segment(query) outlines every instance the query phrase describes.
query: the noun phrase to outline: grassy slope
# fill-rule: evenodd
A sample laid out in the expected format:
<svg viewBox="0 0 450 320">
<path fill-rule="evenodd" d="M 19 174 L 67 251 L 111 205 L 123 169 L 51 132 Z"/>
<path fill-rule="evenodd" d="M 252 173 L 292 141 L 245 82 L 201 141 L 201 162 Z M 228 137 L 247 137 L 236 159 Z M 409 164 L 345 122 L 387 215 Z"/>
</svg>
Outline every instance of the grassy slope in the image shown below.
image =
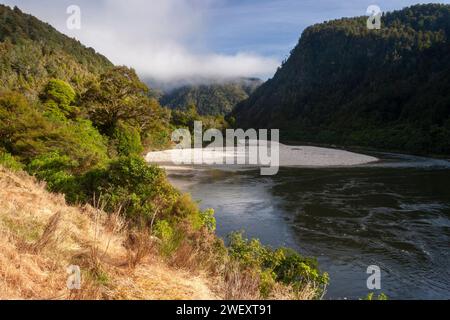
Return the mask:
<svg viewBox="0 0 450 320">
<path fill-rule="evenodd" d="M 45 185 L 37 183 L 34 179 L 23 173 L 13 173 L 0 167 L 0 203 L 2 204 L 0 214 L 0 299 L 193 299 L 216 299 L 221 298 L 210 289 L 213 279 L 207 279 L 204 275 L 174 269 L 168 266 L 155 254 L 151 254 L 135 268 L 128 267 L 130 249 L 126 249 L 127 237 L 121 219 L 107 218 L 106 214 L 89 206 L 79 207 L 66 206 L 63 196 L 52 194 L 45 190 Z M 72 264 L 80 265 L 82 272 L 82 290 L 70 292 L 66 286 L 67 277 L 66 268 Z M 47 227 L 56 213 L 61 213 L 54 229 Z"/>
</svg>

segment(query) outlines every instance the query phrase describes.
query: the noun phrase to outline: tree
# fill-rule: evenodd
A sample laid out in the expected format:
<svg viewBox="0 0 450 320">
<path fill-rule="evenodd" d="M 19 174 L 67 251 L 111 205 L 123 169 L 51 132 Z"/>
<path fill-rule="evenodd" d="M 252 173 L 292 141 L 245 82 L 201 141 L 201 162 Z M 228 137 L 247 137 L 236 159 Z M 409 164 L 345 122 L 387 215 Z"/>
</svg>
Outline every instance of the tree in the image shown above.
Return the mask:
<svg viewBox="0 0 450 320">
<path fill-rule="evenodd" d="M 22 94 L 11 92 L 0 93 L 0 146 L 14 155 L 19 155 L 25 157 L 35 156 L 40 150 L 44 149 L 44 142 L 50 139 L 44 139 L 44 135 L 54 130 L 53 127 L 29 102 Z"/>
<path fill-rule="evenodd" d="M 172 120 L 171 118 L 172 123 L 176 126 L 182 127 L 186 127 L 192 130 L 193 130 L 195 121 L 200 121 L 201 119 L 200 115 L 198 114 L 197 109 L 195 105 L 192 104 L 188 106 L 186 111 L 178 110 L 174 110 L 172 113 Z"/>
<path fill-rule="evenodd" d="M 155 114 L 155 110 L 158 106 L 149 96 L 149 89 L 139 79 L 134 70 L 122 66 L 113 68 L 100 76 L 99 82 L 92 82 L 87 91 L 83 96 L 82 103 L 87 109 L 93 122 L 103 133 L 110 134 L 112 133 L 120 121 L 138 126 L 141 130 L 146 128 L 151 125 L 152 119 Z"/>
</svg>

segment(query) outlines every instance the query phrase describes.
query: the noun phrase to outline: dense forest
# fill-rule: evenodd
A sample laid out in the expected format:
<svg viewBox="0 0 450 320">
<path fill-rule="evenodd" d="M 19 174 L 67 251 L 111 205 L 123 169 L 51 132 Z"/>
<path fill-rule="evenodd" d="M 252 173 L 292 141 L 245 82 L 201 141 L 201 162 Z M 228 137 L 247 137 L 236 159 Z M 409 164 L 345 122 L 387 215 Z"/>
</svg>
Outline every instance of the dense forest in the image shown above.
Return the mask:
<svg viewBox="0 0 450 320">
<path fill-rule="evenodd" d="M 101 73 L 112 66 L 111 62 L 91 48 L 87 48 L 77 41 L 63 35 L 47 24 L 30 15 L 24 14 L 17 7 L 12 10 L 8 7 L 0 5 L 0 85 L 2 89 L 24 90 L 28 94 L 37 95 L 46 82 L 54 77 L 69 82 L 75 89 L 82 89 L 88 81 L 92 80 L 95 74 Z"/>
<path fill-rule="evenodd" d="M 19 10 L 0 5 L 0 166 L 9 170 L 25 172 L 46 184 L 49 191 L 64 195 L 68 203 L 81 206 L 89 204 L 113 214 L 120 214 L 126 221 L 128 243 L 135 251 L 136 264 L 152 251 L 157 250 L 159 258 L 176 267 L 184 266 L 221 277 L 230 290 L 231 298 L 245 297 L 266 298 L 282 291 L 290 298 L 298 298 L 307 291 L 309 298 L 321 298 L 328 281 L 328 274 L 319 272 L 317 261 L 284 248 L 275 250 L 264 246 L 257 240 L 247 240 L 240 233 L 231 235 L 228 247 L 215 234 L 214 210 L 200 210 L 198 204 L 187 195 L 179 192 L 168 182 L 164 169 L 146 164 L 142 156 L 145 151 L 167 147 L 170 142 L 170 133 L 175 126 L 192 128 L 194 120 L 206 120 L 211 127 L 227 127 L 224 117 L 201 117 L 193 104 L 184 111 L 173 111 L 162 107 L 149 89 L 139 78 L 134 70 L 121 66 L 114 66 L 103 56 L 58 32 L 54 28 Z M 100 285 L 107 286 L 96 261 L 86 266 L 86 276 L 94 277 Z"/>
<path fill-rule="evenodd" d="M 369 30 L 366 26 L 367 17 L 341 19 L 311 26 L 304 31 L 297 45 L 286 62 L 280 67 L 275 76 L 264 84 L 247 100 L 239 104 L 233 113 L 241 127 L 280 128 L 283 140 L 362 146 L 429 154 L 450 154 L 450 5 L 429 4 L 413 6 L 402 10 L 383 14 L 381 30 Z"/>
<path fill-rule="evenodd" d="M 186 85 L 171 91 L 163 95 L 160 101 L 162 105 L 167 106 L 173 109 L 181 108 L 183 110 L 187 109 L 190 105 L 196 105 L 199 115 L 225 115 L 231 112 L 234 106 L 240 102 L 248 98 L 262 83 L 260 79 L 246 78 L 234 80 L 224 80 L 224 82 L 218 82 L 210 84 L 198 85 Z"/>
</svg>

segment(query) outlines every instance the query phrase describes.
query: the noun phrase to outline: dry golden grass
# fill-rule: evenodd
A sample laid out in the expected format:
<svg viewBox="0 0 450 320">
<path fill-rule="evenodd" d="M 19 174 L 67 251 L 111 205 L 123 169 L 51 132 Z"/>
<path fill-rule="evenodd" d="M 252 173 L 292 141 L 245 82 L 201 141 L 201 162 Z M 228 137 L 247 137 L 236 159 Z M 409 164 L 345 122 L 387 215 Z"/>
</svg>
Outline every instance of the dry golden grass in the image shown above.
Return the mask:
<svg viewBox="0 0 450 320">
<path fill-rule="evenodd" d="M 259 292 L 259 286 L 260 282 L 258 277 L 248 272 L 242 272 L 237 264 L 233 263 L 229 263 L 226 268 L 225 272 L 224 281 L 224 285 L 225 299 L 230 300 L 256 300 L 261 298 Z"/>
<path fill-rule="evenodd" d="M 209 278 L 199 272 L 195 274 L 172 267 L 161 261 L 152 250 L 152 239 L 139 234 L 130 235 L 119 213 L 108 215 L 103 212 L 99 204 L 96 209 L 90 206 L 76 207 L 67 206 L 63 196 L 49 193 L 45 190 L 45 185 L 39 183 L 24 173 L 13 173 L 0 167 L 0 299 L 217 299 L 221 297 L 210 289 Z M 67 285 L 68 274 L 66 270 L 69 265 L 78 265 L 82 273 L 81 290 L 68 290 Z M 189 252 L 180 253 L 180 257 Z"/>
</svg>

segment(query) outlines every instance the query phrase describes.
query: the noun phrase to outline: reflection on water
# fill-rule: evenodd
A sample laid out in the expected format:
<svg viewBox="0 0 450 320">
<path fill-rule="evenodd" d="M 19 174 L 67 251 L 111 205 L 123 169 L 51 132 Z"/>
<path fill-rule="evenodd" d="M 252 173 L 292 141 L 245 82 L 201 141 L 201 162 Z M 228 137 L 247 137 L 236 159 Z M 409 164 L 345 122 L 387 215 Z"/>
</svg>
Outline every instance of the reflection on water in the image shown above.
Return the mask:
<svg viewBox="0 0 450 320">
<path fill-rule="evenodd" d="M 271 177 L 260 176 L 258 171 L 242 171 L 236 172 L 202 169 L 179 173 L 172 172 L 169 177 L 183 191 L 190 192 L 194 198 L 200 200 L 202 208 L 211 207 L 216 209 L 219 235 L 225 236 L 232 231 L 245 230 L 248 237 L 258 237 L 266 245 L 292 247 L 307 255 L 317 256 L 322 269 L 330 273 L 331 282 L 327 298 L 358 298 L 366 295 L 367 266 L 374 264 L 382 268 L 382 291 L 392 298 L 409 299 L 421 299 L 450 298 L 450 165 L 449 161 L 388 154 L 376 154 L 383 162 L 355 168 L 311 169 L 283 168 L 278 175 Z"/>
</svg>

